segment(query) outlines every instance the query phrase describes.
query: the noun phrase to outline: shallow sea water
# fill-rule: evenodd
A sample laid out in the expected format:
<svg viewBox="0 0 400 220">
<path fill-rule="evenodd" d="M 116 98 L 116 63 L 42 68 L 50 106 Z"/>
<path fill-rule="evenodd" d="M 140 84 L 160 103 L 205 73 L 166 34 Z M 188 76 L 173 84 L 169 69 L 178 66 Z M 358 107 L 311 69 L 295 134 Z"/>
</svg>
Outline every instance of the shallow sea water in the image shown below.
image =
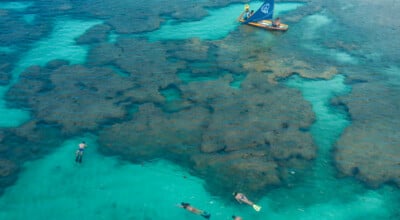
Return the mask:
<svg viewBox="0 0 400 220">
<path fill-rule="evenodd" d="M 317 119 L 310 129 L 318 150 L 318 156 L 306 179 L 289 187 L 271 189 L 266 196 L 255 202 L 263 207 L 261 212 L 256 212 L 249 207 L 226 201 L 232 195 L 222 198 L 211 195 L 204 187 L 204 180 L 191 175 L 189 170 L 162 160 L 140 164 L 132 164 L 117 157 L 105 156 L 98 151 L 97 136 L 89 133 L 66 139 L 61 146 L 54 146 L 52 153 L 35 160 L 24 163 L 15 184 L 7 188 L 0 198 L 0 219 L 22 220 L 27 219 L 158 219 L 202 219 L 177 207 L 178 203 L 185 201 L 212 214 L 211 219 L 231 219 L 231 215 L 239 215 L 246 219 L 260 220 L 271 219 L 400 219 L 400 189 L 389 185 L 376 189 L 370 189 L 352 178 L 337 178 L 331 155 L 333 146 L 344 130 L 351 123 L 349 114 L 331 103 L 331 99 L 351 93 L 351 85 L 345 85 L 346 72 L 341 72 L 329 80 L 309 80 L 296 75 L 282 81 L 285 86 L 299 90 L 306 101 L 310 102 Z M 84 64 L 87 60 L 87 45 L 78 45 L 73 41 L 91 27 L 102 22 L 98 20 L 86 20 L 63 15 L 55 19 L 52 31 L 49 35 L 33 43 L 30 49 L 22 53 L 12 73 L 13 77 L 9 85 L 0 86 L 0 127 L 6 128 L 19 126 L 30 119 L 29 113 L 23 109 L 14 109 L 7 107 L 4 97 L 7 91 L 17 80 L 22 71 L 32 65 L 44 65 L 52 59 L 65 59 L 74 64 Z M 209 15 L 200 21 L 182 22 L 173 21 L 167 22 L 157 30 L 143 35 L 153 41 L 181 40 L 194 37 L 204 40 L 217 40 L 225 37 L 240 26 L 235 21 L 237 13 L 243 8 L 243 4 L 233 4 L 223 8 L 210 10 Z M 299 21 L 302 30 L 294 29 L 302 40 L 300 47 L 325 61 L 331 60 L 342 65 L 359 65 L 358 57 L 343 51 L 326 47 L 318 43 L 320 33 L 318 27 L 323 27 L 334 21 L 324 14 L 313 14 Z M 13 10 L 22 14 L 34 2 L 2 2 L 0 9 Z M 72 157 L 80 140 L 88 142 L 83 164 L 75 164 Z M 399 67 L 394 64 L 381 72 L 397 79 L 387 83 L 392 86 L 398 86 Z M 296 3 L 284 3 L 275 5 L 279 13 L 285 13 L 296 10 L 302 4 Z M 262 30 L 254 30 L 255 34 L 272 42 L 283 35 L 271 34 Z M 182 72 L 179 77 L 185 82 L 208 80 L 215 80 L 209 77 L 194 78 L 188 74 Z M 173 90 L 165 90 L 162 95 L 166 96 L 168 100 L 176 100 L 178 96 Z M 29 23 L 34 22 L 35 17 L 30 11 L 26 13 Z M 240 78 L 230 86 L 240 89 Z M 214 22 L 218 23 L 214 27 L 215 31 L 209 32 L 209 25 Z M 12 53 L 11 49 L 2 46 L 4 53 Z M 111 39 L 116 39 L 123 36 L 112 33 Z M 309 27 L 311 23 L 317 23 L 315 27 Z M 295 169 L 291 175 L 296 175 Z"/>
</svg>

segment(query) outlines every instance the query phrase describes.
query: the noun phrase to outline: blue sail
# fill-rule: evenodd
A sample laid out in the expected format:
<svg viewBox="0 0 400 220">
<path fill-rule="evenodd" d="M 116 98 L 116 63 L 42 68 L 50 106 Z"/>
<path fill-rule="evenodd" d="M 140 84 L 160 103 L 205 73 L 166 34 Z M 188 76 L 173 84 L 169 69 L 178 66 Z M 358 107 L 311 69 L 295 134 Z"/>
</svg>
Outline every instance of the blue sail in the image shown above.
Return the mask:
<svg viewBox="0 0 400 220">
<path fill-rule="evenodd" d="M 256 22 L 262 20 L 270 20 L 273 18 L 274 4 L 274 0 L 266 0 L 256 12 L 249 18 L 245 21 L 243 22 L 245 23 L 252 22 Z"/>
</svg>

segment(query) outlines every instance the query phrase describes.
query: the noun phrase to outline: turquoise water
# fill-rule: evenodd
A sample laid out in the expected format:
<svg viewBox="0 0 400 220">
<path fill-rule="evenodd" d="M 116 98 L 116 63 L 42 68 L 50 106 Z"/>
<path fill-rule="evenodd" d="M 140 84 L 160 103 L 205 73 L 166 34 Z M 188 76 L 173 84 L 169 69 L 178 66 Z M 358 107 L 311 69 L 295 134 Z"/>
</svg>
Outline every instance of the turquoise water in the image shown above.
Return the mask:
<svg viewBox="0 0 400 220">
<path fill-rule="evenodd" d="M 5 93 L 12 84 L 17 81 L 20 74 L 27 68 L 33 65 L 43 66 L 48 62 L 55 59 L 60 59 L 69 61 L 72 64 L 83 63 L 86 61 L 87 47 L 80 45 L 76 45 L 74 40 L 92 26 L 101 22 L 97 21 L 83 21 L 65 18 L 55 21 L 54 30 L 50 36 L 37 42 L 33 45 L 32 49 L 24 53 L 12 72 L 12 81 L 10 85 L 6 86 L 0 86 L 0 112 L 3 117 L 0 118 L 0 127 L 14 127 L 20 125 L 25 122 L 30 118 L 28 111 L 19 109 L 11 109 L 7 107 L 3 99 Z"/>
<path fill-rule="evenodd" d="M 7 47 L 3 46 L 5 47 L 0 47 L 0 52 L 5 53 L 11 53 L 15 51 L 16 50 L 11 47 Z"/>
<path fill-rule="evenodd" d="M 167 20 L 167 23 L 158 30 L 148 34 L 149 40 L 164 40 L 198 38 L 205 40 L 214 40 L 222 38 L 227 35 L 240 25 L 236 20 L 230 19 L 224 19 L 226 18 L 239 17 L 238 12 L 242 11 L 244 7 L 242 4 L 236 4 L 223 8 L 224 9 L 209 10 L 209 16 L 199 21 L 179 23 L 173 20 Z M 293 10 L 302 5 L 301 3 L 286 3 L 282 4 L 277 4 L 275 16 Z M 258 8 L 261 3 L 256 1 L 250 3 L 250 8 Z"/>
<path fill-rule="evenodd" d="M 15 55 L 18 59 L 12 62 L 11 74 L 12 78 L 7 85 L 0 86 L 0 161 L 11 161 L 19 166 L 14 182 L 3 184 L 4 172 L 0 172 L 0 185 L 5 191 L 0 197 L 0 219 L 144 219 L 202 219 L 178 207 L 179 202 L 185 201 L 212 214 L 210 219 L 231 219 L 231 215 L 239 215 L 246 219 L 260 220 L 271 219 L 344 219 L 400 219 L 400 190 L 393 184 L 385 184 L 377 188 L 369 188 L 359 179 L 340 175 L 333 155 L 338 141 L 347 128 L 353 125 L 354 116 L 345 104 L 340 101 L 340 97 L 349 97 L 356 86 L 378 81 L 387 88 L 398 88 L 400 71 L 397 63 L 370 62 L 359 50 L 363 45 L 353 46 L 353 39 L 348 42 L 337 42 L 338 35 L 334 31 L 342 28 L 343 17 L 326 10 L 301 11 L 305 3 L 277 3 L 277 15 L 287 19 L 291 29 L 286 33 L 273 33 L 237 24 L 236 18 L 243 8 L 241 3 L 207 9 L 208 14 L 198 21 L 183 21 L 168 19 L 157 30 L 133 36 L 120 34 L 112 30 L 105 41 L 86 45 L 76 44 L 75 40 L 96 25 L 108 23 L 99 5 L 108 2 L 90 1 L 96 10 L 89 13 L 92 17 L 78 16 L 78 12 L 86 11 L 78 5 L 73 5 L 70 11 L 58 5 L 59 10 L 52 18 L 24 11 L 36 5 L 31 2 L 1 2 L 0 8 L 18 13 L 30 24 L 42 19 L 48 19 L 51 26 L 49 33 L 39 40 L 31 43 L 28 49 L 21 51 L 17 48 L 1 45 L 0 53 Z M 266 87 L 266 91 L 285 89 L 297 92 L 309 105 L 316 119 L 303 131 L 310 134 L 317 148 L 316 156 L 308 170 L 291 168 L 288 173 L 290 181 L 264 190 L 262 195 L 247 191 L 263 209 L 257 213 L 250 207 L 236 203 L 230 193 L 223 192 L 214 195 L 205 170 L 201 175 L 191 167 L 194 161 L 184 161 L 188 156 L 182 152 L 195 155 L 202 153 L 192 146 L 180 146 L 173 149 L 171 155 L 143 162 L 134 152 L 118 149 L 110 155 L 99 137 L 102 130 L 128 120 L 132 123 L 144 123 L 130 132 L 150 136 L 145 132 L 150 127 L 150 134 L 158 134 L 157 127 L 169 126 L 175 130 L 174 124 L 151 126 L 152 118 L 164 117 L 157 115 L 144 115 L 149 118 L 145 121 L 138 115 L 155 110 L 141 108 L 149 103 L 159 106 L 170 103 L 185 102 L 185 109 L 194 107 L 187 103 L 196 103 L 196 98 L 189 97 L 183 91 L 205 88 L 199 96 L 220 92 L 225 95 L 245 91 L 241 86 L 252 74 L 262 81 L 273 71 L 291 72 L 290 76 L 280 80 L 275 87 Z M 82 90 L 82 95 L 106 91 L 103 101 L 116 100 L 112 105 L 124 107 L 128 112 L 126 116 L 114 120 L 106 119 L 92 131 L 80 130 L 79 134 L 57 135 L 42 132 L 52 128 L 56 134 L 62 125 L 35 118 L 34 109 L 18 108 L 5 99 L 10 88 L 18 84 L 23 72 L 32 65 L 45 66 L 50 61 L 57 59 L 68 60 L 70 66 L 88 64 L 88 54 L 96 47 L 105 46 L 118 48 L 108 54 L 114 59 L 94 68 L 98 71 L 111 70 L 126 82 L 132 83 L 131 90 L 122 90 L 127 85 L 114 85 L 108 78 L 103 80 L 106 88 L 94 86 L 89 78 L 78 79 L 76 83 Z M 122 45 L 119 36 L 126 38 L 143 38 L 151 44 L 157 41 L 168 59 L 174 60 L 167 65 L 178 65 L 171 78 L 166 77 L 172 71 L 152 61 L 153 51 L 137 51 L 144 57 L 143 64 L 136 64 L 131 56 L 127 58 L 134 68 L 138 65 L 156 66 L 157 70 L 150 79 L 140 80 L 147 74 L 130 76 L 131 72 L 114 61 L 129 53 L 132 47 Z M 193 45 L 177 48 L 198 59 L 180 59 L 173 56 L 173 47 L 165 46 L 172 43 L 183 44 L 190 38 L 197 38 L 210 49 L 205 56 L 196 57 L 190 49 Z M 338 73 L 328 79 L 305 79 L 296 74 L 300 65 L 288 66 L 302 59 L 306 63 L 302 68 L 322 73 L 328 65 L 338 69 Z M 74 156 L 78 143 L 83 140 L 88 143 L 82 164 L 75 164 Z M 48 106 L 35 101 L 47 93 L 51 83 L 47 89 L 40 90 L 29 99 L 32 108 L 52 107 L 57 101 Z M 50 74 L 39 80 L 32 76 L 32 88 L 53 78 Z M 229 90 L 221 87 L 208 90 L 211 85 L 220 85 L 227 82 Z M 262 41 L 236 42 L 244 36 Z M 257 71 L 245 66 L 252 62 L 257 63 Z M 283 60 L 288 65 L 277 70 L 278 63 Z M 254 100 L 250 96 L 262 96 L 262 92 L 249 95 L 247 102 Z M 238 54 L 225 56 L 223 48 Z M 138 93 L 148 87 L 156 90 L 146 93 Z M 158 123 L 169 123 L 172 116 L 163 113 L 168 119 Z M 261 2 L 253 1 L 250 6 L 255 9 Z M 195 121 L 205 116 L 195 115 L 191 120 Z M 158 8 L 160 16 L 165 18 L 165 12 Z M 209 102 L 224 102 L 222 97 Z M 91 109 L 86 115 L 103 109 Z M 385 56 L 385 48 L 381 48 L 381 56 Z M 217 152 L 216 156 L 226 154 L 230 152 Z M 54 138 L 63 143 L 54 145 Z M 183 161 L 179 166 L 171 161 Z M 247 58 L 242 50 L 251 53 Z M 170 159 L 172 154 L 180 158 Z M 358 32 L 359 41 L 364 40 Z M 282 100 L 288 97 L 273 97 Z M 234 103 L 239 108 L 243 103 Z M 268 80 L 257 82 L 268 84 Z M 376 69 L 383 75 L 377 76 Z M 129 158 L 131 152 L 136 158 Z M 180 4 L 192 4 L 184 1 Z"/>
<path fill-rule="evenodd" d="M 26 22 L 27 23 L 32 25 L 33 24 L 34 24 L 35 19 L 36 15 L 34 14 L 27 14 L 23 16 L 23 18 Z"/>
<path fill-rule="evenodd" d="M 372 219 L 389 218 L 392 211 L 396 208 L 395 203 L 398 193 L 387 187 L 377 191 L 364 189 L 353 181 L 345 180 L 334 180 L 332 167 L 329 163 L 329 151 L 334 141 L 349 123 L 346 115 L 329 107 L 329 101 L 333 96 L 349 92 L 349 88 L 343 84 L 344 76 L 340 74 L 330 81 L 312 81 L 294 77 L 287 82 L 288 86 L 299 89 L 307 100 L 312 103 L 314 110 L 317 114 L 317 120 L 311 129 L 319 148 L 320 154 L 316 162 L 312 178 L 290 189 L 281 189 L 273 190 L 263 199 L 257 203 L 263 207 L 260 213 L 254 212 L 251 208 L 228 203 L 223 199 L 209 194 L 204 187 L 204 181 L 193 176 L 182 168 L 162 160 L 135 165 L 120 160 L 116 157 L 107 157 L 99 154 L 95 136 L 90 134 L 68 140 L 51 154 L 39 160 L 25 163 L 22 172 L 15 185 L 8 188 L 0 200 L 1 219 L 25 219 L 33 216 L 37 219 L 48 218 L 69 219 L 78 217 L 86 219 L 170 219 L 191 218 L 192 214 L 179 209 L 176 205 L 182 201 L 189 201 L 212 213 L 213 219 L 228 219 L 233 214 L 240 215 L 246 219 L 313 219 L 317 218 L 330 219 L 349 219 L 368 218 Z M 76 164 L 71 160 L 77 145 L 82 139 L 88 143 L 83 164 Z"/>
<path fill-rule="evenodd" d="M 17 64 L 13 72 L 14 79 L 17 80 L 20 73 L 28 67 L 34 65 L 44 66 L 49 61 L 57 59 L 66 60 L 73 64 L 84 63 L 86 60 L 86 56 L 88 48 L 83 45 L 76 45 L 75 39 L 83 34 L 86 30 L 95 25 L 101 23 L 101 21 L 85 21 L 68 18 L 61 18 L 55 21 L 54 28 L 51 35 L 35 43 L 31 49 L 25 53 Z"/>
<path fill-rule="evenodd" d="M 34 3 L 34 2 L 29 1 L 23 2 L 18 2 L 14 1 L 16 2 L 1 2 L 0 4 L 0 8 L 3 9 L 7 9 L 19 11 L 23 11 L 27 9 L 29 7 L 35 4 Z"/>
<path fill-rule="evenodd" d="M 15 185 L 7 190 L 1 200 L 1 206 L 0 219 L 27 219 L 35 215 L 35 219 L 51 218 L 64 219 L 69 219 L 78 217 L 84 219 L 127 219 L 166 218 L 182 218 L 189 217 L 188 213 L 184 212 L 175 206 L 182 200 L 190 200 L 217 207 L 223 204 L 214 203 L 212 198 L 202 187 L 203 181 L 190 175 L 181 168 L 163 161 L 155 162 L 151 164 L 134 165 L 120 161 L 116 158 L 104 157 L 98 153 L 95 137 L 91 135 L 68 140 L 54 152 L 50 155 L 40 160 L 24 164 L 26 170 Z M 83 165 L 76 164 L 71 161 L 71 153 L 74 154 L 76 142 L 84 139 L 88 144 L 87 155 Z"/>
</svg>

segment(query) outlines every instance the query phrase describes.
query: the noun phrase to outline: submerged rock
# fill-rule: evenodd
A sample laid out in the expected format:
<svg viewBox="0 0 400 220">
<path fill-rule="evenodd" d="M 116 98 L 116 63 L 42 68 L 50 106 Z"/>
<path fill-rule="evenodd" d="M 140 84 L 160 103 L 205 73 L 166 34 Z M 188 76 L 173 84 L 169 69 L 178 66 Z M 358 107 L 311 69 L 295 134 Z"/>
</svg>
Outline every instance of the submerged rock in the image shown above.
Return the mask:
<svg viewBox="0 0 400 220">
<path fill-rule="evenodd" d="M 0 130 L 0 142 L 1 144 L 3 140 L 5 135 L 4 136 L 4 131 L 2 130 Z M 2 145 L 0 145 L 0 153 L 3 153 L 4 149 L 6 149 L 6 147 Z"/>
<path fill-rule="evenodd" d="M 160 157 L 168 159 L 173 158 L 178 158 L 181 156 L 188 156 L 199 151 L 197 147 L 201 145 L 201 139 L 204 128 L 207 124 L 210 113 L 206 108 L 200 106 L 187 109 L 172 113 L 166 113 L 152 104 L 144 104 L 140 106 L 138 111 L 131 120 L 122 123 L 116 124 L 104 130 L 100 134 L 99 142 L 103 145 L 103 151 L 113 153 L 117 153 L 121 155 L 125 158 L 137 162 Z"/>
<path fill-rule="evenodd" d="M 75 3 L 73 9 L 81 13 L 89 14 L 93 17 L 105 19 L 107 24 L 113 27 L 117 33 L 121 33 L 125 34 L 145 32 L 148 31 L 152 31 L 159 28 L 160 24 L 165 21 L 165 16 L 180 20 L 197 20 L 207 15 L 207 12 L 204 8 L 210 5 L 205 2 L 201 2 L 195 1 L 191 2 L 185 1 L 176 1 L 172 2 L 168 1 L 147 1 L 143 2 L 135 1 L 123 1 L 119 2 L 111 1 L 87 0 L 89 1 Z M 223 4 L 228 4 L 226 0 Z"/>
<path fill-rule="evenodd" d="M 187 60 L 192 62 L 197 61 L 203 61 L 207 60 L 209 51 L 210 45 L 204 42 L 199 39 L 193 38 L 195 39 L 190 39 L 185 41 L 179 42 L 170 42 L 167 46 L 175 49 L 171 51 L 171 56 L 181 60 Z"/>
<path fill-rule="evenodd" d="M 346 105 L 352 120 L 352 124 L 345 130 L 342 136 L 337 143 L 335 148 L 334 157 L 337 169 L 342 175 L 353 176 L 372 187 L 377 187 L 385 183 L 393 183 L 400 187 L 400 139 L 399 132 L 400 120 L 398 116 L 400 113 L 400 104 L 398 101 L 400 98 L 400 91 L 396 88 L 387 86 L 379 82 L 370 82 L 353 84 L 352 92 L 348 96 L 339 98 L 336 102 Z"/>
<path fill-rule="evenodd" d="M 9 176 L 16 172 L 18 167 L 17 166 L 15 163 L 9 160 L 4 159 L 0 159 L 0 178 Z"/>
<path fill-rule="evenodd" d="M 7 85 L 9 82 L 11 78 L 11 74 L 4 72 L 5 71 L 0 71 L 0 86 Z"/>
<path fill-rule="evenodd" d="M 91 45 L 87 65 L 70 65 L 61 61 L 52 61 L 45 67 L 33 66 L 21 74 L 20 78 L 7 94 L 10 104 L 31 109 L 34 119 L 15 131 L 17 135 L 36 143 L 48 129 L 37 132 L 39 126 L 48 126 L 68 136 L 90 131 L 98 131 L 100 148 L 103 153 L 118 155 L 135 163 L 160 158 L 167 159 L 191 169 L 193 173 L 206 179 L 209 187 L 216 193 L 220 190 L 233 190 L 237 189 L 259 192 L 271 186 L 284 185 L 288 180 L 287 170 L 300 170 L 309 168 L 316 155 L 316 148 L 308 131 L 315 119 L 309 103 L 304 101 L 299 91 L 279 85 L 269 83 L 268 75 L 276 73 L 280 67 L 272 68 L 275 57 L 264 53 L 268 46 L 255 45 L 250 47 L 242 45 L 248 53 L 238 53 L 238 39 L 234 37 L 215 42 L 200 41 L 195 39 L 176 42 L 152 42 L 139 38 L 118 38 L 115 43 L 104 42 L 104 33 L 108 31 L 102 25 L 100 30 L 93 29 L 77 40 L 82 43 L 99 41 Z M 176 74 L 180 71 L 202 76 L 213 76 L 206 81 L 183 82 Z M 241 89 L 230 87 L 235 75 L 248 75 L 241 84 Z M 173 87 L 179 97 L 173 101 L 161 92 Z M 132 31 L 129 24 L 121 24 L 117 31 Z M 137 111 L 130 111 L 135 106 L 139 106 Z M 89 8 L 94 12 L 99 8 Z M 31 152 L 38 152 L 35 147 Z M 114 17 L 107 22 L 113 22 Z M 79 10 L 74 6 L 72 10 Z M 219 3 L 226 4 L 225 0 Z"/>
<path fill-rule="evenodd" d="M 60 125 L 65 133 L 71 134 L 85 130 L 91 130 L 97 128 L 100 122 L 114 118 L 121 118 L 126 115 L 125 104 L 121 102 L 125 99 L 121 94 L 125 90 L 131 87 L 131 84 L 114 73 L 110 69 L 94 68 L 87 68 L 77 65 L 75 66 L 62 66 L 55 70 L 50 70 L 45 68 L 33 67 L 22 74 L 17 84 L 12 87 L 7 96 L 9 100 L 20 105 L 31 108 L 35 117 L 39 120 L 50 124 L 55 123 Z"/>
<path fill-rule="evenodd" d="M 3 86 L 9 84 L 11 80 L 12 76 L 12 70 L 14 67 L 13 62 L 17 60 L 15 55 L 13 54 L 6 53 L 2 52 L 0 52 L 0 86 Z"/>
<path fill-rule="evenodd" d="M 338 72 L 336 67 L 333 66 L 325 67 L 325 69 L 321 69 L 321 66 L 313 66 L 306 62 L 295 59 L 284 59 L 282 60 L 275 60 L 271 61 L 267 64 L 273 72 L 273 73 L 268 76 L 268 81 L 271 83 L 277 83 L 281 79 L 287 78 L 291 76 L 296 74 L 304 78 L 311 79 L 324 79 L 328 80 L 333 78 Z"/>
<path fill-rule="evenodd" d="M 0 158 L 0 195 L 2 194 L 5 188 L 15 182 L 16 178 L 17 178 L 16 174 L 18 170 L 18 167 L 16 163 L 10 160 L 6 159 Z"/>
<path fill-rule="evenodd" d="M 148 160 L 161 157 L 185 166 L 190 165 L 196 174 L 205 177 L 212 189 L 233 190 L 237 187 L 255 192 L 265 190 L 266 187 L 283 184 L 287 181 L 286 176 L 287 168 L 305 169 L 316 156 L 316 148 L 312 140 L 310 133 L 305 131 L 314 121 L 314 115 L 309 104 L 302 99 L 298 91 L 280 86 L 275 86 L 268 83 L 265 74 L 253 74 L 244 80 L 242 91 L 229 87 L 231 77 L 227 76 L 214 81 L 197 82 L 181 85 L 182 99 L 188 99 L 192 103 L 190 107 L 173 113 L 165 113 L 155 106 L 147 104 L 140 106 L 131 121 L 116 124 L 103 130 L 100 134 L 99 141 L 104 152 L 121 155 L 125 158 L 133 161 Z M 295 166 L 291 159 L 297 159 L 299 163 Z M 279 100 L 275 97 L 286 97 Z"/>
<path fill-rule="evenodd" d="M 20 45 L 24 45 L 35 40 L 40 39 L 49 29 L 49 24 L 44 22 L 39 19 L 34 25 L 30 25 L 26 23 L 22 18 L 21 20 L 21 15 L 17 13 L 10 13 L 2 14 L 0 9 L 0 46 Z M 12 31 L 9 30 L 12 29 Z"/>
<path fill-rule="evenodd" d="M 253 193 L 263 191 L 268 187 L 281 185 L 283 180 L 281 178 L 278 164 L 268 155 L 267 151 L 260 149 L 250 149 L 246 150 L 240 150 L 222 154 L 199 154 L 192 157 L 192 160 L 195 165 L 194 169 L 199 173 L 206 178 L 208 185 L 213 186 L 211 189 L 213 193 L 220 194 L 227 191 L 245 190 L 246 192 Z"/>
</svg>

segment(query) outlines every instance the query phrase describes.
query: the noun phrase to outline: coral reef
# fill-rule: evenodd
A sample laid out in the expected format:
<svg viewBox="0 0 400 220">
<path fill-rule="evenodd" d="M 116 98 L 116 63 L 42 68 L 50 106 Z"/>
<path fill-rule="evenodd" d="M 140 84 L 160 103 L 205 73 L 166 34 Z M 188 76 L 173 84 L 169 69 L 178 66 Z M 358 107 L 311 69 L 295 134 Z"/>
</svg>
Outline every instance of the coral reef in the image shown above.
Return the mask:
<svg viewBox="0 0 400 220">
<path fill-rule="evenodd" d="M 17 177 L 16 176 L 18 170 L 18 166 L 15 162 L 11 160 L 9 153 L 8 155 L 9 148 L 3 141 L 5 135 L 3 130 L 0 130 L 0 156 L 1 154 L 0 161 L 0 195 L 2 194 L 4 189 L 15 181 Z"/>
<path fill-rule="evenodd" d="M 202 132 L 207 123 L 210 113 L 206 108 L 200 106 L 187 109 L 173 113 L 165 113 L 160 109 L 151 104 L 144 104 L 139 107 L 138 113 L 137 111 L 131 121 L 127 121 L 119 124 L 115 124 L 109 128 L 104 130 L 100 134 L 99 142 L 104 146 L 104 151 L 121 154 L 124 158 L 134 161 L 143 161 L 160 157 L 167 158 L 165 159 L 183 156 L 188 156 L 192 153 L 198 152 L 198 147 L 201 143 Z"/>
<path fill-rule="evenodd" d="M 9 82 L 11 78 L 11 74 L 7 73 L 3 71 L 0 71 L 0 86 L 5 85 L 7 85 Z"/>
<path fill-rule="evenodd" d="M 6 85 L 10 82 L 11 78 L 11 74 L 13 66 L 12 61 L 15 60 L 14 56 L 11 54 L 4 53 L 0 52 L 0 86 L 2 85 Z"/>
<path fill-rule="evenodd" d="M 272 60 L 266 64 L 270 69 L 273 73 L 268 76 L 268 81 L 273 84 L 281 79 L 290 77 L 292 75 L 297 74 L 304 78 L 313 79 L 324 79 L 328 80 L 332 78 L 336 74 L 338 73 L 337 68 L 332 66 L 324 68 L 326 70 L 321 70 L 319 66 L 315 67 L 303 61 L 295 59 L 284 59 L 280 60 Z"/>
<path fill-rule="evenodd" d="M 103 153 L 117 155 L 134 162 L 140 162 L 161 158 L 170 160 L 188 168 L 195 174 L 205 178 L 210 189 L 217 193 L 219 189 L 230 190 L 241 189 L 256 193 L 271 187 L 288 183 L 288 169 L 306 169 L 311 165 L 316 155 L 316 148 L 308 130 L 315 119 L 309 103 L 303 100 L 299 91 L 274 83 L 279 79 L 294 73 L 315 77 L 314 70 L 305 63 L 292 58 L 282 65 L 273 54 L 265 52 L 271 50 L 267 44 L 238 44 L 240 38 L 247 37 L 253 42 L 257 38 L 250 33 L 239 31 L 224 39 L 212 42 L 193 39 L 181 41 L 151 42 L 142 38 L 121 37 L 114 43 L 105 42 L 110 30 L 119 33 L 135 33 L 157 29 L 165 17 L 188 19 L 185 12 L 193 10 L 190 19 L 199 19 L 207 13 L 204 8 L 227 4 L 231 1 L 217 1 L 179 5 L 175 3 L 170 7 L 161 7 L 159 2 L 152 1 L 146 2 L 113 3 L 112 9 L 104 2 L 90 0 L 84 2 L 82 7 L 72 2 L 63 8 L 63 0 L 53 3 L 53 8 L 78 12 L 84 8 L 90 16 L 106 19 L 105 24 L 94 26 L 75 41 L 80 44 L 91 44 L 86 64 L 80 65 L 69 65 L 67 61 L 57 60 L 49 62 L 45 67 L 33 66 L 21 73 L 20 78 L 7 94 L 8 105 L 30 109 L 34 118 L 22 126 L 13 130 L 13 135 L 30 142 L 32 147 L 27 149 L 17 148 L 20 153 L 13 152 L 22 161 L 47 151 L 47 147 L 38 148 L 47 133 L 50 142 L 88 131 L 98 132 L 100 149 Z M 205 81 L 184 82 L 177 76 L 178 72 L 187 72 L 196 76 L 206 76 L 212 78 Z M 239 89 L 230 86 L 237 75 L 247 75 Z M 180 97 L 172 98 L 162 92 L 172 89 Z M 336 72 L 327 68 L 327 77 Z M 143 22 L 136 22 L 144 16 L 150 18 Z M 148 16 L 151 7 L 151 13 L 164 16 Z M 284 65 L 287 71 L 280 71 Z M 137 111 L 131 111 L 137 105 Z M 95 7 L 85 7 L 90 4 Z"/>
<path fill-rule="evenodd" d="M 17 165 L 13 162 L 9 160 L 4 159 L 0 159 L 0 178 L 6 177 L 10 175 L 16 171 L 17 169 Z"/>
<path fill-rule="evenodd" d="M 54 70 L 37 67 L 33 67 L 22 74 L 19 81 L 8 93 L 8 99 L 15 103 L 17 102 L 31 108 L 35 117 L 47 123 L 56 123 L 62 126 L 64 132 L 71 134 L 83 130 L 91 130 L 97 128 L 99 123 L 108 119 L 125 117 L 124 101 L 125 97 L 121 96 L 121 93 L 132 86 L 129 82 L 123 79 L 109 69 L 99 68 L 86 68 L 82 66 L 76 65 L 74 66 L 62 66 Z M 109 83 L 101 83 L 106 81 Z"/>
<path fill-rule="evenodd" d="M 183 5 L 178 2 L 160 1 L 148 1 L 144 2 L 132 1 L 124 1 L 120 2 L 106 1 L 90 0 L 74 5 L 74 10 L 83 13 L 88 13 L 93 17 L 102 18 L 106 18 L 106 24 L 110 24 L 117 33 L 122 33 L 126 34 L 133 33 L 138 33 L 157 29 L 164 20 L 162 17 L 166 16 L 166 15 L 175 19 L 183 20 L 192 19 L 199 19 L 208 14 L 205 9 L 206 3 L 196 2 L 191 3 L 186 1 Z"/>
<path fill-rule="evenodd" d="M 353 176 L 372 187 L 377 187 L 385 183 L 393 183 L 400 187 L 400 137 L 398 134 L 398 127 L 400 126 L 399 113 L 400 105 L 398 101 L 400 92 L 397 88 L 389 88 L 380 82 L 370 82 L 366 83 L 361 81 L 353 85 L 352 93 L 347 96 L 339 98 L 335 102 L 338 104 L 343 104 L 347 107 L 353 123 L 344 131 L 335 148 L 334 157 L 337 168 L 342 175 Z"/>
<path fill-rule="evenodd" d="M 182 93 L 182 99 L 188 99 L 192 104 L 189 108 L 173 113 L 164 113 L 153 105 L 146 104 L 141 105 L 131 121 L 123 122 L 104 129 L 100 134 L 99 141 L 105 153 L 117 154 L 133 161 L 148 160 L 160 157 L 168 159 L 182 165 L 193 164 L 194 172 L 205 177 L 213 188 L 224 185 L 225 189 L 234 189 L 238 187 L 244 187 L 252 191 L 260 191 L 270 186 L 283 184 L 286 180 L 283 172 L 291 159 L 300 159 L 302 166 L 310 165 L 310 161 L 315 158 L 316 148 L 309 133 L 305 131 L 315 120 L 309 104 L 301 99 L 301 95 L 297 91 L 283 87 L 269 84 L 265 75 L 261 74 L 253 74 L 244 80 L 242 90 L 233 89 L 228 85 L 232 79 L 229 75 L 214 81 L 194 82 L 180 86 Z M 241 178 L 239 182 L 232 181 L 232 178 Z M 276 99 L 276 97 L 287 97 L 284 99 Z"/>
<path fill-rule="evenodd" d="M 210 45 L 196 38 L 195 38 L 180 42 L 173 42 L 167 43 L 167 47 L 174 48 L 175 46 L 176 50 L 171 50 L 171 56 L 178 59 L 182 60 L 193 61 L 203 61 L 207 59 L 210 46 Z"/>
</svg>

